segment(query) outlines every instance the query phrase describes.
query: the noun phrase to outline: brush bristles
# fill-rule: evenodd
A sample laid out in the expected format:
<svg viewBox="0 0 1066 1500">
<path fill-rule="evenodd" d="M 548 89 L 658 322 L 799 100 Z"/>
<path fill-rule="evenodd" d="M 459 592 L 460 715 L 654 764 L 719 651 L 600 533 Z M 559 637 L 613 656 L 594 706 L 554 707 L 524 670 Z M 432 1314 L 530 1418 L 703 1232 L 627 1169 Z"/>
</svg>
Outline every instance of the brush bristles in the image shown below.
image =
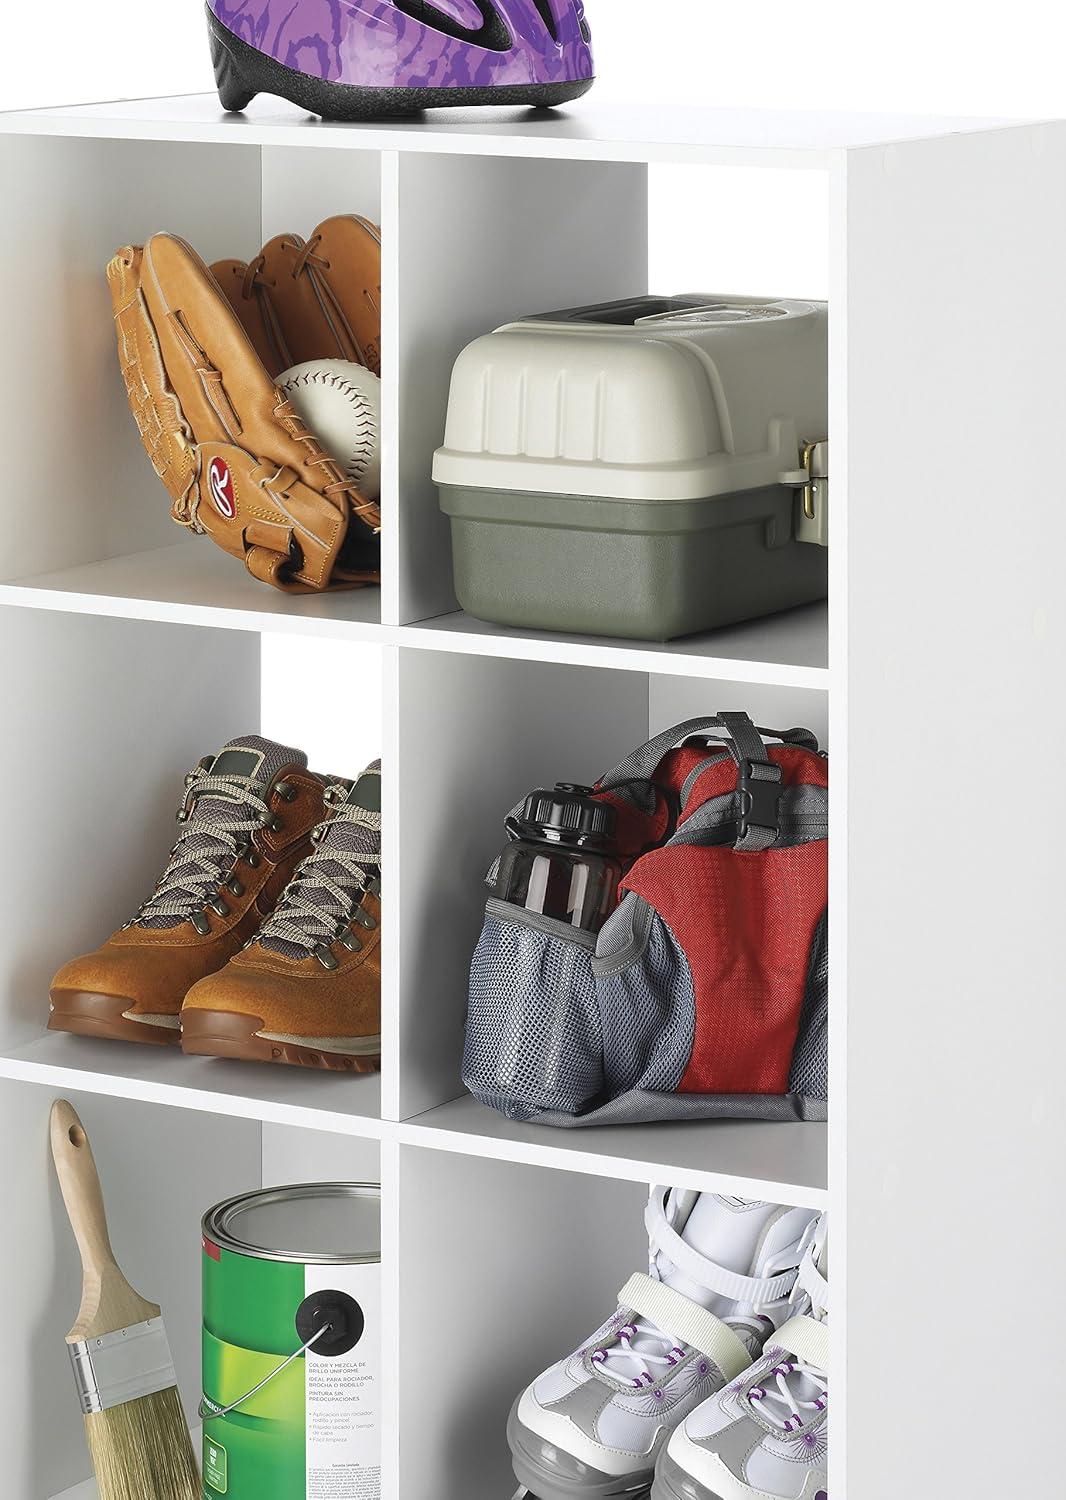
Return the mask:
<svg viewBox="0 0 1066 1500">
<path fill-rule="evenodd" d="M 189 1431 L 175 1387 L 84 1417 L 86 1433 L 101 1500 L 201 1500 L 201 1486 Z"/>
</svg>

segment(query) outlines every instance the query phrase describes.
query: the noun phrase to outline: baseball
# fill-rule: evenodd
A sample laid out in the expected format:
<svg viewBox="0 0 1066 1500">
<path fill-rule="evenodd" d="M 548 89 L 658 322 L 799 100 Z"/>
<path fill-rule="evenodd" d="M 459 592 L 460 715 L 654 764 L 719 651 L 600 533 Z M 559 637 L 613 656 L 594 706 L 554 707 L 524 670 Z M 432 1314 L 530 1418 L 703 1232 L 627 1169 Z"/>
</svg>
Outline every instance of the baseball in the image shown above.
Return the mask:
<svg viewBox="0 0 1066 1500">
<path fill-rule="evenodd" d="M 316 360 L 296 366 L 279 376 L 277 384 L 322 446 L 367 500 L 378 500 L 380 493 L 381 379 L 363 366 L 339 360 Z"/>
</svg>

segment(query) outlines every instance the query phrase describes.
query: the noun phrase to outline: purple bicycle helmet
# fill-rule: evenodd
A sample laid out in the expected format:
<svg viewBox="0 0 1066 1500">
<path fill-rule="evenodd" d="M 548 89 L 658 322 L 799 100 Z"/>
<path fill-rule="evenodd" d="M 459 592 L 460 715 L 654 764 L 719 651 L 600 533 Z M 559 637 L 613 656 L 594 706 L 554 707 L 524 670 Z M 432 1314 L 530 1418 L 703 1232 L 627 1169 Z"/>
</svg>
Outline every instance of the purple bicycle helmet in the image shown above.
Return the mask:
<svg viewBox="0 0 1066 1500">
<path fill-rule="evenodd" d="M 355 120 L 402 114 L 440 106 L 515 104 L 548 107 L 577 98 L 589 90 L 594 78 L 590 31 L 581 0 L 208 0 L 207 7 L 214 65 L 221 103 L 226 110 L 242 110 L 260 92 L 278 95 L 326 119 Z"/>
</svg>

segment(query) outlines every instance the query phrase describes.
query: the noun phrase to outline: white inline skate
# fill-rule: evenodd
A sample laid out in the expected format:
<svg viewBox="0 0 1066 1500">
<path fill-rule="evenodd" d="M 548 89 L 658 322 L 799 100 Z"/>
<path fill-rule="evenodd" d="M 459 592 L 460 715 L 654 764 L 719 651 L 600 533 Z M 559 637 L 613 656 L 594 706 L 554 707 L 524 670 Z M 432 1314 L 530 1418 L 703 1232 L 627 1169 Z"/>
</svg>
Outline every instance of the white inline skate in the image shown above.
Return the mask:
<svg viewBox="0 0 1066 1500">
<path fill-rule="evenodd" d="M 539 1377 L 516 1401 L 507 1426 L 515 1473 L 530 1500 L 637 1500 L 648 1495 L 658 1458 L 672 1432 L 687 1416 L 749 1367 L 786 1316 L 808 1232 L 817 1215 L 808 1210 L 653 1187 L 645 1216 L 650 1240 L 649 1275 L 634 1275 L 620 1293 L 618 1310 L 583 1346 Z"/>
<path fill-rule="evenodd" d="M 828 1500 L 827 1462 L 828 1350 L 827 1220 L 823 1217 L 811 1227 L 792 1300 L 791 1315 L 770 1341 L 761 1360 L 687 1417 L 674 1433 L 658 1463 L 652 1500 Z"/>
</svg>

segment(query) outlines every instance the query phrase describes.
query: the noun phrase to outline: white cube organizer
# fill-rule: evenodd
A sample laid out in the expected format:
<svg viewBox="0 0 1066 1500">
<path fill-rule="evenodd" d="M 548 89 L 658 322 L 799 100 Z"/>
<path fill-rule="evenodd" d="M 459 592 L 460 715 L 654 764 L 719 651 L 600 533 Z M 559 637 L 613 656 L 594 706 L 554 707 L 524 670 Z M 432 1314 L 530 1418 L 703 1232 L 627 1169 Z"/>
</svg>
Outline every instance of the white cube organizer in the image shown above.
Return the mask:
<svg viewBox="0 0 1066 1500">
<path fill-rule="evenodd" d="M 70 1091 L 94 1137 L 128 1274 L 163 1300 L 189 1414 L 198 1398 L 198 1214 L 214 1200 L 265 1181 L 375 1175 L 384 1181 L 386 1315 L 383 1500 L 506 1500 L 512 1489 L 504 1424 L 512 1394 L 602 1316 L 624 1277 L 643 1262 L 641 1200 L 648 1180 L 832 1209 L 832 1495 L 857 1500 L 943 1500 L 945 1479 L 968 1500 L 1048 1492 L 1047 1402 L 1022 1398 L 997 1415 L 998 1389 L 1062 1342 L 1061 1298 L 1043 1299 L 1021 1318 L 1011 1288 L 1053 1262 L 1063 1229 L 1058 1185 L 1064 1122 L 1060 864 L 1053 751 L 1064 733 L 1061 448 L 1066 307 L 1066 126 L 615 108 L 593 98 L 557 117 L 465 113 L 381 126 L 328 126 L 262 100 L 245 117 L 224 117 L 212 95 L 0 116 L 3 213 L 0 338 L 7 357 L 0 425 L 7 498 L 0 542 L 6 792 L 0 883 L 0 1151 L 6 1200 L 0 1282 L 7 1289 L 0 1442 L 11 1500 L 53 1500 L 90 1473 L 62 1342 L 71 1318 L 73 1254 L 50 1179 L 45 1124 L 52 1097 Z M 829 604 L 660 646 L 478 625 L 455 609 L 447 528 L 431 477 L 455 357 L 475 337 L 533 310 L 585 305 L 649 291 L 649 183 L 660 168 L 697 173 L 704 206 L 746 173 L 756 196 L 795 178 L 829 222 L 782 221 L 774 288 L 789 292 L 789 255 L 824 233 L 830 328 L 829 422 L 833 477 Z M 546 776 L 593 777 L 657 727 L 730 706 L 828 735 L 832 758 L 831 1115 L 828 1127 L 731 1122 L 554 1133 L 512 1125 L 462 1097 L 458 1076 L 469 956 L 477 934 L 482 874 L 515 798 Z M 384 1070 L 379 1081 L 221 1063 L 43 1032 L 49 974 L 131 911 L 167 847 L 174 781 L 205 749 L 260 720 L 260 632 L 306 637 L 307 675 L 291 691 L 317 693 L 316 637 L 382 653 L 386 690 Z M 384 582 L 380 592 L 291 600 L 257 585 L 205 541 L 182 540 L 140 449 L 117 375 L 103 265 L 116 246 L 168 226 L 211 257 L 254 250 L 266 236 L 346 209 L 381 215 L 384 232 Z M 750 228 L 727 213 L 704 248 L 703 286 L 729 285 Z"/>
</svg>

